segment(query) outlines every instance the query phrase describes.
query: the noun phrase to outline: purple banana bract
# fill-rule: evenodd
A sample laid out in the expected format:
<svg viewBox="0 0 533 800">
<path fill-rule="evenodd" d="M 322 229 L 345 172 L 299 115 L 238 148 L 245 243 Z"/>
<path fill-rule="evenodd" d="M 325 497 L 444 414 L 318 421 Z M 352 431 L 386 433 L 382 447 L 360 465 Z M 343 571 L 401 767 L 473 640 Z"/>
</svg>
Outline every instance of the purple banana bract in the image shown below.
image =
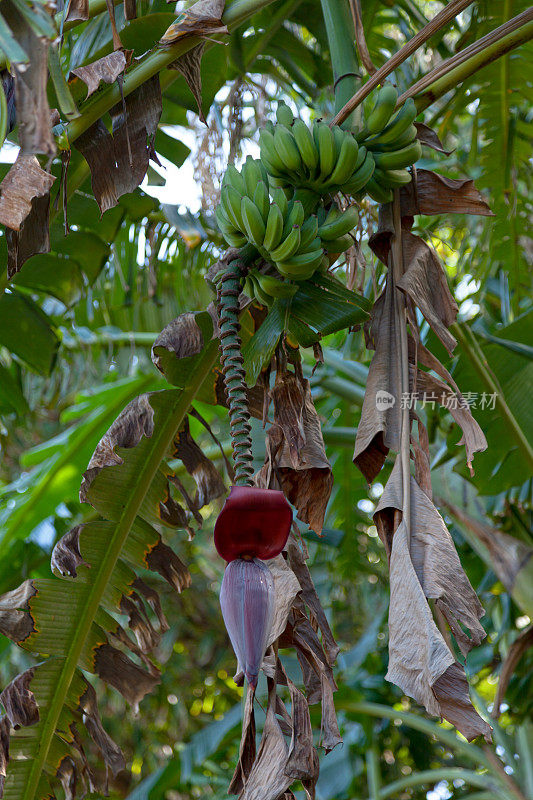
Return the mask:
<svg viewBox="0 0 533 800">
<path fill-rule="evenodd" d="M 265 652 L 273 620 L 275 587 L 271 573 L 267 566 L 257 559 L 247 559 L 237 558 L 228 564 L 225 571 L 220 593 L 220 601 L 224 620 L 233 648 L 247 680 L 253 688 L 257 685 L 258 675 Z"/>
</svg>

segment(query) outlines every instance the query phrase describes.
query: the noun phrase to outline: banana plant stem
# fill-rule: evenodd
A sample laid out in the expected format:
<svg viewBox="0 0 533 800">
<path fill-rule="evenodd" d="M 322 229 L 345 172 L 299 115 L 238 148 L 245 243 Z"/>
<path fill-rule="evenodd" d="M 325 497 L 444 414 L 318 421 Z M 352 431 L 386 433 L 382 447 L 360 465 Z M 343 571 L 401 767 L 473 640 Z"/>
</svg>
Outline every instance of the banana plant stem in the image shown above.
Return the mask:
<svg viewBox="0 0 533 800">
<path fill-rule="evenodd" d="M 339 112 L 357 89 L 360 79 L 358 62 L 354 43 L 355 33 L 347 4 L 348 0 L 321 0 L 322 11 L 328 39 L 331 60 L 333 68 L 335 103 L 335 113 Z"/>
<path fill-rule="evenodd" d="M 505 422 L 519 449 L 522 453 L 531 471 L 533 471 L 533 450 L 518 422 L 506 402 L 501 388 L 491 372 L 486 359 L 473 334 L 467 326 L 455 323 L 449 328 L 461 345 L 462 349 L 490 394 L 496 397 L 495 403 L 498 410 Z"/>
<path fill-rule="evenodd" d="M 153 51 L 124 75 L 123 86 L 123 95 L 127 96 L 152 77 L 171 65 L 174 61 L 203 41 L 200 37 L 189 36 L 181 38 L 176 44 L 164 49 L 160 48 Z M 67 124 L 64 129 L 69 142 L 73 142 L 111 108 L 122 100 L 119 85 L 115 84 L 104 91 L 93 101 L 88 103 L 81 116 Z M 236 0 L 223 16 L 223 21 L 231 32 L 251 16 L 272 3 L 274 0 Z"/>
<path fill-rule="evenodd" d="M 340 125 L 371 92 L 380 83 L 432 36 L 471 4 L 473 0 L 453 0 L 396 53 L 354 94 L 338 112 L 331 123 Z"/>
<path fill-rule="evenodd" d="M 529 8 L 450 58 L 428 73 L 399 97 L 398 105 L 403 104 L 407 98 L 416 96 L 417 109 L 421 111 L 449 90 L 454 88 L 477 70 L 533 37 L 533 8 Z"/>
</svg>

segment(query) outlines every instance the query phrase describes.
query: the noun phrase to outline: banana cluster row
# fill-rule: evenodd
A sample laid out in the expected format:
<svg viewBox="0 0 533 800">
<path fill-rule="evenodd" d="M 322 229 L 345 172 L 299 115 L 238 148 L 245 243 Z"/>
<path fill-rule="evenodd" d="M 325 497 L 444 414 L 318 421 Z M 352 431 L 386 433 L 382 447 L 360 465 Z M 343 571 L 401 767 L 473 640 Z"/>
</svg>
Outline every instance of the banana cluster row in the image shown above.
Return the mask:
<svg viewBox="0 0 533 800">
<path fill-rule="evenodd" d="M 309 279 L 320 266 L 328 267 L 332 255 L 344 252 L 352 243 L 349 233 L 357 225 L 358 213 L 354 206 L 342 212 L 334 204 L 327 214 L 321 205 L 319 215 L 311 213 L 304 206 L 306 198 L 297 192 L 289 201 L 282 187 L 269 186 L 264 164 L 248 156 L 241 172 L 230 165 L 225 174 L 221 191 L 221 202 L 215 212 L 219 227 L 225 239 L 231 246 L 242 247 L 250 243 L 265 260 L 274 266 L 281 276 L 289 280 L 301 281 Z M 260 297 L 260 290 L 255 296 Z"/>
<path fill-rule="evenodd" d="M 412 98 L 408 98 L 402 107 L 394 114 L 399 93 L 392 85 L 387 84 L 378 91 L 374 101 L 370 101 L 365 108 L 365 118 L 364 127 L 355 135 L 359 144 L 372 154 L 375 165 L 374 173 L 366 186 L 366 192 L 374 199 L 381 203 L 389 202 L 392 198 L 392 190 L 410 182 L 411 176 L 406 168 L 416 162 L 421 156 L 421 146 L 417 138 L 417 130 L 414 124 L 417 114 L 416 104 Z"/>
</svg>

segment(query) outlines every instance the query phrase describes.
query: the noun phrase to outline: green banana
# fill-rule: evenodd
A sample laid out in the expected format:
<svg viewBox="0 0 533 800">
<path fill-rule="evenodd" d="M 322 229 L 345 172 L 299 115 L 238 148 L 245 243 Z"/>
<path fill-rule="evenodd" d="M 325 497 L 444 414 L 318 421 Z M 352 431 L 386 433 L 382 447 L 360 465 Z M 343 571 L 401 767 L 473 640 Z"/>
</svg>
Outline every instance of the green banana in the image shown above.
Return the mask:
<svg viewBox="0 0 533 800">
<path fill-rule="evenodd" d="M 259 301 L 259 303 L 267 307 L 267 308 L 271 306 L 273 302 L 273 298 L 268 294 L 264 292 L 259 281 L 258 274 L 255 270 L 249 272 L 250 280 L 253 286 L 255 298 Z"/>
<path fill-rule="evenodd" d="M 246 192 L 246 185 L 242 174 L 238 171 L 234 165 L 230 164 L 227 168 L 224 177 L 222 185 L 232 186 L 242 197 Z"/>
<path fill-rule="evenodd" d="M 374 152 L 390 152 L 398 150 L 412 143 L 417 138 L 417 130 L 415 125 L 410 125 L 402 135 L 393 142 L 384 144 L 377 140 L 367 140 L 366 145 L 368 149 Z"/>
<path fill-rule="evenodd" d="M 305 215 L 313 213 L 320 200 L 320 196 L 314 191 L 312 189 L 299 187 L 295 190 L 293 198 L 296 201 L 301 201 Z"/>
<path fill-rule="evenodd" d="M 286 260 L 295 254 L 299 248 L 301 238 L 300 227 L 298 226 L 294 226 L 288 235 L 277 248 L 274 249 L 270 254 L 271 260 L 275 262 Z"/>
<path fill-rule="evenodd" d="M 242 173 L 246 187 L 246 193 L 250 198 L 254 197 L 255 190 L 259 182 L 263 180 L 263 176 L 260 165 L 260 161 L 254 159 L 248 155 L 242 168 Z"/>
<path fill-rule="evenodd" d="M 289 127 L 293 124 L 294 117 L 290 109 L 284 101 L 280 101 L 278 105 L 276 113 L 277 122 L 282 125 Z"/>
<path fill-rule="evenodd" d="M 249 275 L 247 275 L 244 280 L 243 289 L 244 292 L 252 301 L 255 297 L 255 293 L 253 283 Z"/>
<path fill-rule="evenodd" d="M 420 142 L 416 140 L 402 149 L 391 152 L 383 153 L 374 153 L 374 159 L 378 168 L 382 169 L 401 169 L 412 165 L 421 157 L 422 149 Z"/>
<path fill-rule="evenodd" d="M 303 163 L 309 172 L 310 177 L 313 177 L 318 166 L 319 160 L 319 155 L 312 135 L 306 124 L 300 119 L 296 117 L 291 129 Z"/>
<path fill-rule="evenodd" d="M 231 247 L 242 247 L 247 243 L 247 239 L 243 234 L 236 230 L 230 222 L 222 207 L 218 206 L 215 211 L 215 215 L 219 229 L 221 232 L 224 238 Z"/>
<path fill-rule="evenodd" d="M 376 168 L 373 175 L 373 179 L 381 186 L 385 188 L 397 188 L 409 184 L 412 178 L 410 173 L 406 169 L 396 170 L 381 170 L 380 168 Z"/>
<path fill-rule="evenodd" d="M 417 110 L 413 98 L 408 98 L 404 104 L 386 127 L 371 140 L 373 142 L 375 141 L 381 144 L 387 144 L 396 142 L 413 123 L 417 115 Z"/>
<path fill-rule="evenodd" d="M 221 202 L 224 210 L 230 221 L 238 231 L 244 232 L 245 229 L 241 209 L 241 196 L 237 190 L 231 185 L 226 185 L 221 192 Z"/>
<path fill-rule="evenodd" d="M 372 176 L 375 168 L 375 162 L 372 153 L 367 151 L 364 162 L 356 172 L 352 176 L 349 181 L 343 185 L 342 190 L 344 193 L 352 195 L 361 190 Z"/>
<path fill-rule="evenodd" d="M 260 211 L 253 201 L 247 196 L 243 196 L 241 203 L 241 212 L 245 230 L 250 241 L 257 247 L 262 247 L 265 234 L 265 223 Z"/>
<path fill-rule="evenodd" d="M 257 273 L 257 278 L 262 290 L 273 298 L 288 298 L 293 296 L 298 290 L 298 285 L 293 284 L 282 281 L 277 277 Z"/>
<path fill-rule="evenodd" d="M 350 132 L 345 132 L 343 142 L 338 156 L 336 165 L 328 181 L 328 186 L 341 186 L 351 177 L 355 170 L 358 157 L 359 148 L 358 144 Z"/>
<path fill-rule="evenodd" d="M 305 213 L 301 202 L 296 200 L 289 203 L 288 209 L 288 213 L 285 218 L 284 223 L 284 228 L 282 238 L 285 239 L 289 234 L 292 229 L 296 226 L 301 227 L 304 221 Z"/>
<path fill-rule="evenodd" d="M 372 178 L 368 182 L 365 188 L 370 197 L 380 204 L 385 204 L 391 202 L 393 198 L 393 194 L 392 189 L 383 187 Z"/>
<path fill-rule="evenodd" d="M 258 208 L 264 220 L 265 224 L 268 218 L 270 206 L 270 200 L 267 186 L 263 180 L 262 180 L 257 183 L 253 196 L 253 202 Z"/>
<path fill-rule="evenodd" d="M 352 237 L 347 234 L 344 235 L 329 241 L 323 243 L 324 246 L 328 253 L 337 254 L 344 252 L 354 244 Z"/>
<path fill-rule="evenodd" d="M 326 223 L 320 227 L 318 232 L 321 240 L 326 242 L 326 247 L 328 247 L 328 242 L 350 232 L 357 225 L 359 217 L 356 206 L 351 206 L 338 216 L 330 221 L 326 220 Z"/>
<path fill-rule="evenodd" d="M 320 177 L 324 180 L 330 177 L 332 172 L 335 167 L 337 155 L 334 136 L 332 131 L 326 123 L 320 122 L 315 124 L 313 133 L 319 156 Z"/>
<path fill-rule="evenodd" d="M 376 134 L 383 130 L 387 125 L 395 109 L 398 96 L 397 90 L 390 84 L 386 84 L 377 92 L 376 101 L 373 109 L 366 119 L 366 127 L 370 134 Z"/>
<path fill-rule="evenodd" d="M 259 138 L 260 150 L 260 156 L 261 160 L 266 166 L 273 177 L 281 177 L 286 174 L 286 170 L 285 166 L 277 152 L 274 140 L 274 134 L 265 129 L 260 132 Z"/>
<path fill-rule="evenodd" d="M 309 249 L 312 242 L 314 241 L 318 234 L 318 220 L 316 216 L 312 215 L 306 219 L 304 223 L 301 227 L 300 250 L 301 252 L 305 252 Z"/>
<path fill-rule="evenodd" d="M 305 280 L 311 277 L 320 265 L 323 257 L 323 249 L 318 249 L 308 253 L 296 255 L 289 259 L 277 262 L 276 266 L 278 270 L 284 277 L 291 278 L 295 280 Z"/>
<path fill-rule="evenodd" d="M 288 200 L 285 193 L 283 189 L 278 187 L 272 188 L 270 193 L 272 197 L 273 201 L 279 208 L 284 219 L 287 216 L 288 212 Z"/>
<path fill-rule="evenodd" d="M 337 156 L 340 152 L 342 145 L 344 141 L 345 132 L 340 126 L 334 125 L 331 129 L 333 133 L 336 148 Z"/>
<path fill-rule="evenodd" d="M 273 203 L 270 207 L 266 224 L 264 240 L 263 241 L 263 248 L 268 253 L 279 245 L 282 236 L 284 221 L 283 216 L 277 204 Z"/>
<path fill-rule="evenodd" d="M 277 153 L 284 166 L 285 171 L 297 173 L 302 169 L 302 162 L 299 151 L 292 133 L 288 129 L 282 125 L 277 125 L 274 135 L 274 142 Z"/>
</svg>

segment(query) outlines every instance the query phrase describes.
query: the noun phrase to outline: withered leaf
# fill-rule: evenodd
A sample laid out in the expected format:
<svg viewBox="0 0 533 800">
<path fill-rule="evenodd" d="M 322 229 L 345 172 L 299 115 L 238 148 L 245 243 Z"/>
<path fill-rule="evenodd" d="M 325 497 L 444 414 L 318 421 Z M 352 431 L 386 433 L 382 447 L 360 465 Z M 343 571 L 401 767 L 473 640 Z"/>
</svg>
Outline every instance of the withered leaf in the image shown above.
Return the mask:
<svg viewBox="0 0 533 800">
<path fill-rule="evenodd" d="M 75 800 L 77 794 L 78 778 L 78 772 L 77 767 L 74 761 L 70 756 L 66 756 L 62 760 L 56 772 L 56 774 L 62 786 L 66 800 Z"/>
<path fill-rule="evenodd" d="M 254 763 L 256 755 L 256 730 L 254 710 L 253 706 L 255 693 L 254 689 L 247 683 L 247 692 L 243 715 L 242 732 L 240 745 L 238 762 L 228 789 L 228 794 L 239 794 L 243 789 Z"/>
<path fill-rule="evenodd" d="M 117 50 L 92 63 L 72 70 L 71 74 L 82 80 L 87 86 L 87 98 L 97 90 L 102 80 L 108 84 L 112 84 L 124 70 L 126 66 L 126 56 L 122 50 Z"/>
<path fill-rule="evenodd" d="M 65 21 L 75 21 L 77 20 L 84 21 L 89 19 L 89 0 L 70 0 L 68 4 L 68 9 Z"/>
<path fill-rule="evenodd" d="M 29 23 L 13 3 L 3 3 L 2 13 L 12 33 L 24 51 L 31 55 L 29 62 L 22 64 L 12 64 L 15 81 L 16 110 L 19 129 L 18 138 L 22 155 L 31 155 L 39 153 L 50 156 L 55 155 L 56 147 L 52 132 L 51 117 L 47 96 L 48 66 L 48 41 L 35 33 Z M 53 13 L 54 5 L 43 6 L 49 13 Z"/>
<path fill-rule="evenodd" d="M 287 682 L 291 697 L 292 735 L 289 750 L 289 756 L 284 771 L 288 777 L 308 782 L 314 787 L 318 778 L 319 770 L 318 758 L 314 746 L 312 729 L 309 708 L 306 698 L 287 676 Z"/>
<path fill-rule="evenodd" d="M 86 682 L 86 689 L 80 700 L 80 710 L 83 715 L 83 722 L 89 734 L 101 753 L 107 766 L 111 769 L 113 775 L 117 775 L 121 770 L 125 768 L 125 760 L 121 750 L 105 731 L 102 725 L 98 710 L 96 693 L 92 685 Z"/>
<path fill-rule="evenodd" d="M 136 714 L 138 710 L 138 705 L 145 695 L 152 690 L 159 680 L 159 675 L 150 674 L 139 667 L 123 653 L 108 644 L 99 647 L 96 651 L 94 659 L 96 673 L 110 685 L 117 689 L 132 706 Z"/>
<path fill-rule="evenodd" d="M 124 8 L 125 20 L 129 21 L 137 18 L 137 0 L 124 0 Z"/>
<path fill-rule="evenodd" d="M 110 135 L 101 118 L 77 139 L 75 145 L 80 151 L 90 167 L 93 192 L 102 213 L 115 206 L 122 195 L 134 191 L 144 179 L 153 147 L 153 143 L 162 108 L 159 76 L 156 75 L 144 83 L 125 98 L 124 107 L 120 102 L 109 111 L 112 121 L 112 133 Z"/>
<path fill-rule="evenodd" d="M 402 243 L 404 272 L 397 286 L 408 295 L 420 310 L 431 327 L 451 355 L 456 343 L 455 338 L 449 333 L 448 328 L 456 319 L 458 307 L 449 289 L 445 273 L 441 263 L 435 251 L 419 237 L 405 230 L 402 233 Z"/>
<path fill-rule="evenodd" d="M 80 502 L 87 502 L 88 494 L 92 482 L 102 469 L 109 466 L 115 466 L 123 463 L 123 459 L 114 451 L 116 447 L 130 448 L 135 447 L 141 440 L 143 436 L 150 438 L 153 432 L 153 420 L 154 412 L 149 401 L 149 394 L 142 394 L 128 404 L 113 423 L 98 444 L 83 475 L 80 490 Z"/>
<path fill-rule="evenodd" d="M 34 155 L 26 155 L 21 152 L 0 185 L 0 223 L 13 230 L 20 231 L 22 225 L 32 210 L 32 199 L 47 196 L 56 178 L 41 168 L 37 159 Z"/>
<path fill-rule="evenodd" d="M 146 556 L 146 561 L 148 568 L 158 573 L 179 593 L 185 588 L 189 587 L 191 583 L 191 576 L 186 566 L 170 547 L 160 541 Z"/>
<path fill-rule="evenodd" d="M 271 630 L 267 642 L 267 646 L 273 643 L 282 634 L 286 627 L 290 610 L 297 593 L 301 588 L 294 573 L 287 563 L 282 555 L 278 556 L 265 562 L 271 573 L 274 581 L 275 595 L 275 600 L 274 615 Z"/>
<path fill-rule="evenodd" d="M 414 122 L 415 126 L 417 130 L 417 134 L 416 138 L 420 141 L 422 145 L 428 146 L 432 149 L 442 153 L 446 155 L 450 155 L 452 151 L 445 150 L 437 133 L 430 127 L 420 122 Z"/>
<path fill-rule="evenodd" d="M 212 461 L 207 458 L 192 437 L 190 433 L 188 417 L 187 417 L 182 428 L 178 433 L 173 444 L 173 455 L 182 461 L 187 471 L 193 478 L 197 486 L 197 491 L 194 503 L 196 510 L 201 508 L 226 492 L 226 488 L 222 479 Z"/>
<path fill-rule="evenodd" d="M 400 459 L 398 458 L 375 514 L 376 526 L 390 554 L 389 665 L 386 678 L 423 705 L 429 713 L 449 719 L 469 740 L 481 734 L 490 739 L 490 727 L 477 713 L 469 701 L 464 671 L 455 659 L 434 622 L 426 597 L 436 597 L 464 653 L 485 634 L 478 622 L 482 609 L 461 567 L 450 536 L 432 503 L 411 478 L 411 528 L 410 543 L 404 519 L 394 531 L 394 509 L 401 510 L 403 506 Z M 458 623 L 464 623 L 471 631 L 469 639 Z"/>
<path fill-rule="evenodd" d="M 4 690 L 0 695 L 0 701 L 5 709 L 6 715 L 12 725 L 15 729 L 32 725 L 39 721 L 39 712 L 35 697 L 30 688 L 31 682 L 34 676 L 34 668 L 30 668 L 16 677 Z"/>
<path fill-rule="evenodd" d="M 122 596 L 119 607 L 120 612 L 128 617 L 128 624 L 135 637 L 140 652 L 144 654 L 150 653 L 159 643 L 161 637 L 159 632 L 155 629 L 147 615 L 144 606 L 140 597 L 135 592 L 128 596 Z"/>
<path fill-rule="evenodd" d="M 282 426 L 275 423 L 269 430 L 267 436 L 267 454 L 265 464 L 256 477 L 257 485 L 269 488 L 281 488 L 289 501 L 296 507 L 299 519 L 307 524 L 320 535 L 323 525 L 325 513 L 333 485 L 332 470 L 326 455 L 319 418 L 313 403 L 309 382 L 305 379 L 302 384 L 303 391 L 302 426 L 305 443 L 300 451 L 297 464 L 295 466 Z"/>
<path fill-rule="evenodd" d="M 426 396 L 426 402 L 430 396 L 447 409 L 461 428 L 463 435 L 458 445 L 465 444 L 467 464 L 473 476 L 472 462 L 475 452 L 485 451 L 488 445 L 484 433 L 472 415 L 470 408 L 459 392 L 455 393 L 441 381 L 429 373 L 418 370 L 416 379 L 417 391 Z"/>
<path fill-rule="evenodd" d="M 79 566 L 90 566 L 84 561 L 79 548 L 79 536 L 84 526 L 76 526 L 59 539 L 52 552 L 51 559 L 51 567 L 52 571 L 56 571 L 65 576 L 77 577 L 77 570 Z"/>
<path fill-rule="evenodd" d="M 281 428 L 283 432 L 284 442 L 288 452 L 292 468 L 297 469 L 300 463 L 300 456 L 305 443 L 305 435 L 303 425 L 304 397 L 304 388 L 300 380 L 294 373 L 287 370 L 278 370 L 271 394 L 274 410 L 274 420 Z"/>
<path fill-rule="evenodd" d="M 292 535 L 289 540 L 288 553 L 289 563 L 298 581 L 301 591 L 303 600 L 317 621 L 323 637 L 323 644 L 330 667 L 334 664 L 340 649 L 334 638 L 316 591 L 311 575 L 300 548 Z"/>
<path fill-rule="evenodd" d="M 200 354 L 204 346 L 204 337 L 202 331 L 196 321 L 194 313 L 186 312 L 173 319 L 162 331 L 158 336 L 152 347 L 152 360 L 157 369 L 164 374 L 159 350 L 162 349 L 175 354 L 177 360 Z"/>
<path fill-rule="evenodd" d="M 395 288 L 392 273 L 389 269 L 386 280 L 385 290 L 375 303 L 372 312 L 367 347 L 376 349 L 369 370 L 360 421 L 357 431 L 353 460 L 369 483 L 373 481 L 383 466 L 389 449 L 398 452 L 400 446 L 401 422 L 401 394 L 402 380 L 401 375 L 400 326 L 403 324 L 398 315 L 398 306 L 395 300 Z"/>
<path fill-rule="evenodd" d="M 444 498 L 439 498 L 438 503 L 442 506 L 463 526 L 475 534 L 485 546 L 489 552 L 493 568 L 499 579 L 510 593 L 514 590 L 517 577 L 533 557 L 533 549 L 523 542 L 512 536 L 503 533 L 483 522 L 472 517 L 462 509 Z"/>
<path fill-rule="evenodd" d="M 196 101 L 198 108 L 198 114 L 201 121 L 207 125 L 206 118 L 203 109 L 202 102 L 201 62 L 206 43 L 202 42 L 185 53 L 168 67 L 174 69 L 181 73 L 190 89 Z"/>
<path fill-rule="evenodd" d="M 441 516 L 432 502 L 411 475 L 410 492 L 411 496 L 410 537 L 409 551 L 412 565 L 426 598 L 434 599 L 446 618 L 464 655 L 473 647 L 478 645 L 486 635 L 479 621 L 484 611 L 462 567 L 452 539 Z M 402 511 L 403 507 L 401 463 L 398 457 L 375 512 L 374 518 L 380 537 L 384 543 L 390 560 L 393 546 L 394 532 L 394 510 Z M 466 635 L 461 625 L 470 631 L 470 638 Z M 405 609 L 397 609 L 398 613 L 405 613 Z"/>
<path fill-rule="evenodd" d="M 409 184 L 401 188 L 401 217 L 411 217 L 418 214 L 435 215 L 450 213 L 493 216 L 493 213 L 484 198 L 476 188 L 473 179 L 452 179 L 428 170 L 418 169 L 415 174 L 415 179 Z"/>
<path fill-rule="evenodd" d="M 143 596 L 145 600 L 152 609 L 158 620 L 161 633 L 163 633 L 169 630 L 169 625 L 161 605 L 160 597 L 157 591 L 140 578 L 136 578 L 132 586 Z"/>
<path fill-rule="evenodd" d="M 497 720 L 500 715 L 500 708 L 502 703 L 510 680 L 515 671 L 517 665 L 522 657 L 533 645 L 533 625 L 522 631 L 512 643 L 509 648 L 501 669 L 496 696 L 494 702 L 492 717 Z"/>
<path fill-rule="evenodd" d="M 27 610 L 29 607 L 28 602 L 30 598 L 36 595 L 37 591 L 31 580 L 26 580 L 19 587 L 0 596 L 0 632 L 15 642 L 20 642 L 27 638 L 34 630 L 33 619 Z"/>
<path fill-rule="evenodd" d="M 228 33 L 228 29 L 221 20 L 225 5 L 225 0 L 199 0 L 191 6 L 183 11 L 166 31 L 159 43 L 162 47 L 172 46 L 176 41 L 187 36 L 209 37 L 218 33 Z"/>
<path fill-rule="evenodd" d="M 2 796 L 4 790 L 7 767 L 9 760 L 9 744 L 11 724 L 7 716 L 3 715 L 0 718 L 0 796 Z"/>
<path fill-rule="evenodd" d="M 31 200 L 31 209 L 18 231 L 6 227 L 6 239 L 8 251 L 7 266 L 8 279 L 21 269 L 26 260 L 37 253 L 48 253 L 50 249 L 49 222 L 50 192 L 46 192 L 43 196 L 35 197 Z"/>
<path fill-rule="evenodd" d="M 239 796 L 239 800 L 277 800 L 293 782 L 293 778 L 283 772 L 288 759 L 288 750 L 286 742 L 275 714 L 275 689 L 270 691 L 265 723 L 257 756 L 244 787 Z"/>
</svg>

